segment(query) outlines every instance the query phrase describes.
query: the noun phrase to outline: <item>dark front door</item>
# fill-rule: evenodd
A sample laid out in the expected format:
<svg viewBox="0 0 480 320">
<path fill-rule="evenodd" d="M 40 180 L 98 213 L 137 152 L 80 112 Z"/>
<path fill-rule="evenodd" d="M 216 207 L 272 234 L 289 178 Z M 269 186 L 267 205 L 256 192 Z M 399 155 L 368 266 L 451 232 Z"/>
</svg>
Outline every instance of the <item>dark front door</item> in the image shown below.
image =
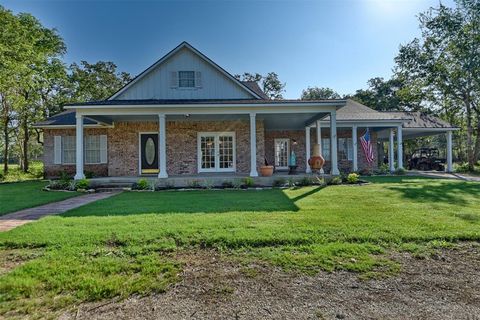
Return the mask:
<svg viewBox="0 0 480 320">
<path fill-rule="evenodd" d="M 153 174 L 159 172 L 158 159 L 158 134 L 141 134 L 141 138 L 140 141 L 141 145 L 140 149 L 141 163 L 141 174 Z"/>
</svg>

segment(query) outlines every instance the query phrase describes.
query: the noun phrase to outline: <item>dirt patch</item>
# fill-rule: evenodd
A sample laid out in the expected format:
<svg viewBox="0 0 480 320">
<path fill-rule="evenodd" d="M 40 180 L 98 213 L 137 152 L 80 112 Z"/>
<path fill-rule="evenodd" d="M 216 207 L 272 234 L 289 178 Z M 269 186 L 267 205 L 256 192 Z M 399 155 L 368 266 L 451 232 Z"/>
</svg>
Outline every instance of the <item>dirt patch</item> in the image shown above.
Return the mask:
<svg viewBox="0 0 480 320">
<path fill-rule="evenodd" d="M 28 261 L 40 257 L 44 252 L 40 249 L 4 249 L 0 251 L 0 275 L 3 275 L 18 267 L 22 265 Z"/>
<path fill-rule="evenodd" d="M 133 297 L 121 302 L 106 302 L 81 305 L 79 309 L 64 315 L 60 319 L 269 319 L 472 319 L 480 319 L 480 247 L 475 244 L 464 244 L 455 249 L 444 249 L 429 257 L 420 259 L 405 253 L 396 253 L 392 257 L 402 265 L 402 271 L 394 277 L 380 279 L 360 280 L 358 274 L 346 272 L 321 273 L 313 277 L 286 272 L 263 264 L 240 265 L 211 252 L 205 252 L 178 256 L 185 264 L 181 281 L 165 293 L 143 297 Z"/>
</svg>

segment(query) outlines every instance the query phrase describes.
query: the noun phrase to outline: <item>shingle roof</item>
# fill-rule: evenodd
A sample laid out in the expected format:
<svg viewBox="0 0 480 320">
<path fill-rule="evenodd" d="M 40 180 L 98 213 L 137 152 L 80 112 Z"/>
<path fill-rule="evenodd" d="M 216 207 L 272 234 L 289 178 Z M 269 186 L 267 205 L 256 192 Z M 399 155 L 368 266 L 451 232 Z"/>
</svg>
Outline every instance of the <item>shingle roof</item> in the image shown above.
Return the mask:
<svg viewBox="0 0 480 320">
<path fill-rule="evenodd" d="M 386 112 L 384 113 L 389 114 L 393 117 L 399 119 L 409 119 L 409 121 L 404 123 L 403 127 L 406 128 L 456 128 L 449 123 L 439 118 L 425 113 L 419 112 L 405 112 L 397 111 L 395 112 Z"/>
<path fill-rule="evenodd" d="M 36 127 L 56 126 L 75 125 L 76 122 L 75 111 L 73 110 L 67 110 L 51 117 L 43 121 L 38 122 L 33 125 Z M 101 123 L 99 122 L 86 117 L 84 117 L 84 125 L 97 125 Z"/>
<path fill-rule="evenodd" d="M 354 121 L 385 120 L 400 120 L 392 115 L 387 113 L 377 111 L 366 106 L 353 100 L 348 99 L 346 105 L 338 110 L 336 114 L 337 121 Z M 324 118 L 329 120 L 329 117 Z"/>
<path fill-rule="evenodd" d="M 269 100 L 269 98 L 262 89 L 261 89 L 256 81 L 242 81 L 243 84 L 253 91 L 263 99 L 268 100 Z"/>
</svg>

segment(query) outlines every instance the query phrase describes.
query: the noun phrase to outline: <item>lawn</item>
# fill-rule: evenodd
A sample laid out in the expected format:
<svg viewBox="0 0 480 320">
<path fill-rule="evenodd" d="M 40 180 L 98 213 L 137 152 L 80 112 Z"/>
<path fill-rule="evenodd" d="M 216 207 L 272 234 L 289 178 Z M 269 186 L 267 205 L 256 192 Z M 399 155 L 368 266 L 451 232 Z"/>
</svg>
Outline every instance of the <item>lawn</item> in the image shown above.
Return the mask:
<svg viewBox="0 0 480 320">
<path fill-rule="evenodd" d="M 0 182 L 15 182 L 31 180 L 37 180 L 43 178 L 43 162 L 39 161 L 30 161 L 29 168 L 28 172 L 23 172 L 18 164 L 9 164 L 9 170 L 6 175 L 3 170 L 3 165 L 0 171 Z"/>
<path fill-rule="evenodd" d="M 33 180 L 32 181 L 28 181 L 12 183 L 0 183 L 0 216 L 1 216 L 7 213 L 48 203 L 62 200 L 79 195 L 75 192 L 46 192 L 41 189 L 49 183 L 45 181 Z"/>
<path fill-rule="evenodd" d="M 254 260 L 259 260 L 286 269 L 312 274 L 322 271 L 345 270 L 354 271 L 365 277 L 394 275 L 402 266 L 390 258 L 389 252 L 403 250 L 418 254 L 423 254 L 439 246 L 447 246 L 459 241 L 480 241 L 480 183 L 409 177 L 370 178 L 371 184 L 359 186 L 337 186 L 263 190 L 159 192 L 125 193 L 68 212 L 60 216 L 51 216 L 0 235 L 0 297 L 0 314 L 21 316 L 41 312 L 54 312 L 81 302 L 168 290 L 169 285 L 179 280 L 182 267 L 176 256 L 186 252 L 205 250 L 217 250 L 226 259 L 232 259 L 241 264 Z"/>
</svg>

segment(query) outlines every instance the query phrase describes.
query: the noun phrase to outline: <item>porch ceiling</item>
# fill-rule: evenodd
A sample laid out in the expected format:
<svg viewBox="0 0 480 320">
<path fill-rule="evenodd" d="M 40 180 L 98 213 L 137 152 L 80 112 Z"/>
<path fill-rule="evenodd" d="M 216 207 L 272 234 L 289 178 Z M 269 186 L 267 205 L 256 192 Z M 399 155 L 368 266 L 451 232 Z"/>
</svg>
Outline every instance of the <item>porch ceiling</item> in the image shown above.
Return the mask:
<svg viewBox="0 0 480 320">
<path fill-rule="evenodd" d="M 438 135 L 440 134 L 444 134 L 448 131 L 454 131 L 454 128 L 403 128 L 402 131 L 403 140 L 413 139 L 421 137 Z M 378 141 L 389 141 L 389 129 L 385 129 L 378 132 Z"/>
</svg>

